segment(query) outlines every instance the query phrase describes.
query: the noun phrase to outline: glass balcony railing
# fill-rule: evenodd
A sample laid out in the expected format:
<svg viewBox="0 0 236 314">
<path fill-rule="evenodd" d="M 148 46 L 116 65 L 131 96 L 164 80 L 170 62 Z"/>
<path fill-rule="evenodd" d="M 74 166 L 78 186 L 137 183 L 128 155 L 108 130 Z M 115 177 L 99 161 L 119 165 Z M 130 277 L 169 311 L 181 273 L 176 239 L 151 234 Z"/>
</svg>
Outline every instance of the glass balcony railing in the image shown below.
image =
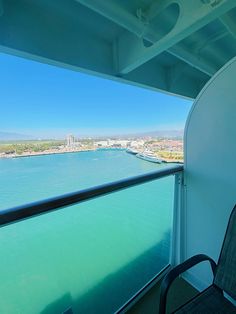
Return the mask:
<svg viewBox="0 0 236 314">
<path fill-rule="evenodd" d="M 114 313 L 163 270 L 170 262 L 171 257 L 174 193 L 175 188 L 173 175 L 180 175 L 183 166 L 170 167 L 153 173 L 112 183 L 52 199 L 0 212 L 0 240 L 1 259 L 0 264 L 0 313 L 22 313 L 26 314 L 39 313 L 43 314 L 70 313 Z"/>
</svg>

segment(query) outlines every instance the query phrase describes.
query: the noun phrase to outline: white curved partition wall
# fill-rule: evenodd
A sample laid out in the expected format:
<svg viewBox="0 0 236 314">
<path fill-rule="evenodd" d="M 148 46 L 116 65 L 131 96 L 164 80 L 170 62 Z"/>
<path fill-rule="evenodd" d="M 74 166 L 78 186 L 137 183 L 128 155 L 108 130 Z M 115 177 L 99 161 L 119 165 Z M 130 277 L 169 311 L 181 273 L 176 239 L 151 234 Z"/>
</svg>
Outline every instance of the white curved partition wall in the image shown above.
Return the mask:
<svg viewBox="0 0 236 314">
<path fill-rule="evenodd" d="M 185 233 L 185 244 L 183 250 L 186 258 L 198 253 L 205 253 L 213 257 L 217 262 L 229 216 L 232 209 L 236 202 L 236 83 L 235 79 L 236 75 L 236 58 L 234 58 L 219 71 L 202 90 L 196 100 L 190 113 L 187 123 L 185 133 Z M 204 265 L 188 273 L 186 277 L 199 288 L 203 288 L 210 279 L 210 272 Z"/>
</svg>

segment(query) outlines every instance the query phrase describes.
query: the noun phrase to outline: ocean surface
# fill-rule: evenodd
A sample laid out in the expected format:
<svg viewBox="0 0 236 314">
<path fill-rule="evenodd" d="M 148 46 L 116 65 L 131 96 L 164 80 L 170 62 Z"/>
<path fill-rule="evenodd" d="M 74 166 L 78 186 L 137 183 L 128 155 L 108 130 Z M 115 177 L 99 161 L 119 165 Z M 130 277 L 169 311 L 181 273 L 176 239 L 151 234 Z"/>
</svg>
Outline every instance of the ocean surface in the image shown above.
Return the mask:
<svg viewBox="0 0 236 314">
<path fill-rule="evenodd" d="M 1 253 L 0 266 L 0 313 L 15 314 L 58 314 L 71 307 L 74 313 L 113 313 L 154 276 L 169 262 L 170 242 L 172 219 L 174 176 L 165 178 L 131 188 L 30 219 L 2 227 L 0 231 L 0 249 Z M 9 159 L 0 159 L 0 210 L 105 183 L 153 171 L 167 166 L 147 162 L 121 150 L 100 150 L 96 151 Z"/>
</svg>

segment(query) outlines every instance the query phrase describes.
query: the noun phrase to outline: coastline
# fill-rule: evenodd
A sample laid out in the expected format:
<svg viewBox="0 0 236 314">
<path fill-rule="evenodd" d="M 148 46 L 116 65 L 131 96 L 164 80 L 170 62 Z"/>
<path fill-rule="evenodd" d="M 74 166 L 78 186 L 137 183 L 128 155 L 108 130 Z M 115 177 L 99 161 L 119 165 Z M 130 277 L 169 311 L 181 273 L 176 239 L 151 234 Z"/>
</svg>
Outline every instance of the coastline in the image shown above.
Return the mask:
<svg viewBox="0 0 236 314">
<path fill-rule="evenodd" d="M 60 150 L 53 149 L 37 152 L 24 152 L 21 154 L 15 154 L 17 153 L 9 154 L 0 154 L 0 159 L 23 158 L 26 157 L 45 156 L 47 155 L 64 154 L 71 153 L 86 152 L 100 150 L 104 150 L 115 149 L 113 148 L 90 148 L 82 149 L 68 148 L 64 148 Z M 177 160 L 173 159 L 165 158 L 162 157 L 163 163 L 174 163 L 183 164 L 183 160 Z"/>
<path fill-rule="evenodd" d="M 0 158 L 4 159 L 15 158 L 21 158 L 28 157 L 41 156 L 48 155 L 61 154 L 72 153 L 83 152 L 94 151 L 97 149 L 93 148 L 90 149 L 88 148 L 84 149 L 72 149 L 54 150 L 49 150 L 38 152 L 25 152 L 21 154 L 0 154 Z"/>
</svg>

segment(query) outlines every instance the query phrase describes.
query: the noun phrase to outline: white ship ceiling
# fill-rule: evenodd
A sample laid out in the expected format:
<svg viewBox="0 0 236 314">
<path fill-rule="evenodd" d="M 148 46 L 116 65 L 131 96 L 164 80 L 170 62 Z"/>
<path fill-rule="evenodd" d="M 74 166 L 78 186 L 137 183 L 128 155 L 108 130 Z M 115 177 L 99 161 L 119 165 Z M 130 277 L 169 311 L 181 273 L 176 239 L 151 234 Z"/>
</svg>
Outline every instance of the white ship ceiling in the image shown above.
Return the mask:
<svg viewBox="0 0 236 314">
<path fill-rule="evenodd" d="M 230 59 L 236 55 L 236 0 L 143 0 L 17 0 L 0 0 L 0 51 L 79 71 L 87 72 L 125 82 L 188 97 L 194 99 L 210 77 Z"/>
</svg>

